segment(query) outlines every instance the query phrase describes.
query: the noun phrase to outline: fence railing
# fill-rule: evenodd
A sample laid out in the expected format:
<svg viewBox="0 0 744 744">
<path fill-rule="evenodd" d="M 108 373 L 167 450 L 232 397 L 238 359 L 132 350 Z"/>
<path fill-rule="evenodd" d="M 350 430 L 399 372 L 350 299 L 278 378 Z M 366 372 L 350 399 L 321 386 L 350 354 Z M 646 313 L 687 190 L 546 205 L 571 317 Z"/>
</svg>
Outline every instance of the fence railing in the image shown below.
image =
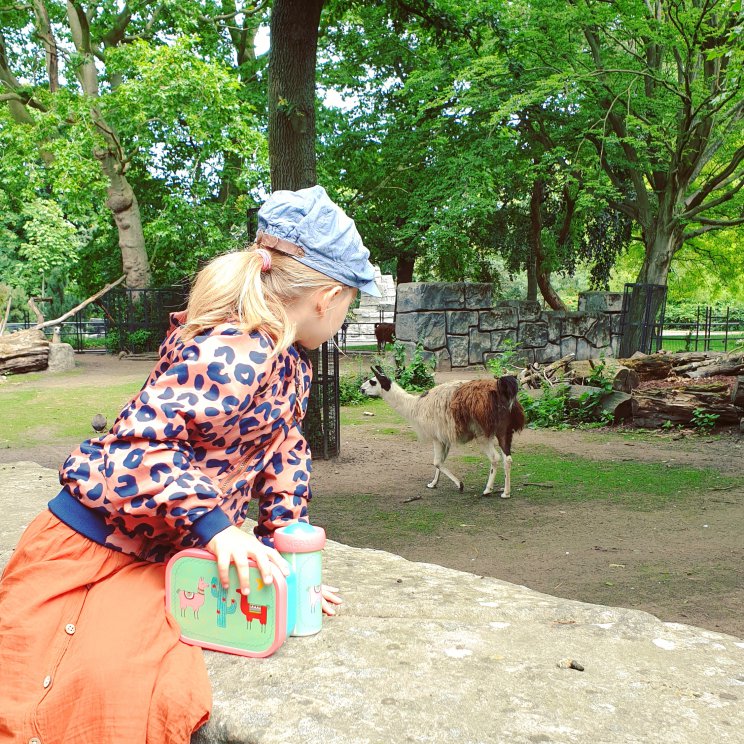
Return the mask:
<svg viewBox="0 0 744 744">
<path fill-rule="evenodd" d="M 723 311 L 716 313 L 711 306 L 698 306 L 694 321 L 665 321 L 662 339 L 662 348 L 671 351 L 729 351 L 744 344 L 744 311 L 728 307 Z"/>
</svg>

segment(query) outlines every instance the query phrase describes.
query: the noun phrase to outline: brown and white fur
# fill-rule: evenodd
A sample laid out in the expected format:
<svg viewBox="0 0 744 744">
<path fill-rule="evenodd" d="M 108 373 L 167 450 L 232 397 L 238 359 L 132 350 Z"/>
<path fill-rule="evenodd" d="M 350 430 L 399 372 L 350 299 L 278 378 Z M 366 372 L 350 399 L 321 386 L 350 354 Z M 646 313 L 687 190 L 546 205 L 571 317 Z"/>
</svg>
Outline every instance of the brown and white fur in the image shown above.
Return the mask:
<svg viewBox="0 0 744 744">
<path fill-rule="evenodd" d="M 516 397 L 518 388 L 516 378 L 509 376 L 493 379 L 448 382 L 437 386 L 419 396 L 408 393 L 385 375 L 379 367 L 371 367 L 376 378 L 366 381 L 360 389 L 369 397 L 381 397 L 408 421 L 422 441 L 433 441 L 435 475 L 427 487 L 436 488 L 441 472 L 451 479 L 460 491 L 465 485 L 444 464 L 452 444 L 477 440 L 483 447 L 490 462 L 489 476 L 483 495 L 492 494 L 499 454 L 504 467 L 505 483 L 501 498 L 510 498 L 511 447 L 513 434 L 521 430 L 525 422 L 523 410 Z"/>
</svg>

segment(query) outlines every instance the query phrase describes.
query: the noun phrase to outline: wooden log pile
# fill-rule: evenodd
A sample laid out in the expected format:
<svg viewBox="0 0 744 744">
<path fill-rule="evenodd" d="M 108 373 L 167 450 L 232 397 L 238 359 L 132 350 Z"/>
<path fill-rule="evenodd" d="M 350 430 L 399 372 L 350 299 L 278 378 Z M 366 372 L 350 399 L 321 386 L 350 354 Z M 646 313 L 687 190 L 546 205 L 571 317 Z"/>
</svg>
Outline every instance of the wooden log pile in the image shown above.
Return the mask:
<svg viewBox="0 0 744 744">
<path fill-rule="evenodd" d="M 571 354 L 547 365 L 531 364 L 518 374 L 520 385 L 532 397 L 539 397 L 542 389 L 561 384 L 569 386 L 569 396 L 578 396 L 587 391 L 599 389 L 587 386 L 602 364 L 601 375 L 606 380 L 611 380 L 616 395 L 605 395 L 602 407 L 613 412 L 616 421 L 632 419 L 634 425 L 646 428 L 660 427 L 668 421 L 675 425 L 690 425 L 703 414 L 716 416 L 715 425 L 720 426 L 739 424 L 744 432 L 744 349 L 728 353 L 706 352 L 657 353 L 649 355 L 637 354 L 627 359 L 575 361 Z"/>
</svg>

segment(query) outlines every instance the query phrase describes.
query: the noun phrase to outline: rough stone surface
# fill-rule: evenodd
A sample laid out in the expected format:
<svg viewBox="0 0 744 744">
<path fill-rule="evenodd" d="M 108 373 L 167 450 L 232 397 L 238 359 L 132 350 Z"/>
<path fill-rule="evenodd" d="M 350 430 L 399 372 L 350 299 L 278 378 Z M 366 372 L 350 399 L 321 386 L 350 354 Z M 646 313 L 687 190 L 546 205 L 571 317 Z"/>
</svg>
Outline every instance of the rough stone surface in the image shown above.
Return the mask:
<svg viewBox="0 0 744 744">
<path fill-rule="evenodd" d="M 492 310 L 481 312 L 479 319 L 479 327 L 481 331 L 489 331 L 507 329 L 511 328 L 516 329 L 518 324 L 518 312 L 516 308 L 510 307 L 500 307 Z"/>
<path fill-rule="evenodd" d="M 598 315 L 591 315 L 581 312 L 566 312 L 562 320 L 562 335 L 584 336 L 589 333 L 598 320 Z"/>
<path fill-rule="evenodd" d="M 608 316 L 610 319 L 610 328 L 612 334 L 620 334 L 622 330 L 623 326 L 623 314 L 612 313 Z"/>
<path fill-rule="evenodd" d="M 491 334 L 479 332 L 477 329 L 471 329 L 469 336 L 469 364 L 481 364 L 483 361 L 483 354 L 492 351 L 491 338 Z"/>
<path fill-rule="evenodd" d="M 465 307 L 468 309 L 483 309 L 491 307 L 492 303 L 492 286 L 489 284 L 477 284 L 465 283 Z"/>
<path fill-rule="evenodd" d="M 544 363 L 549 363 L 560 358 L 560 352 L 561 348 L 559 344 L 552 343 L 548 343 L 543 347 L 534 349 L 535 362 Z"/>
<path fill-rule="evenodd" d="M 469 363 L 469 341 L 468 337 L 449 336 L 448 341 L 448 347 L 450 355 L 452 367 L 466 367 Z"/>
<path fill-rule="evenodd" d="M 597 319 L 595 324 L 586 332 L 585 337 L 587 341 L 595 347 L 603 347 L 609 345 L 611 334 L 611 325 L 609 317 L 605 315 L 600 315 Z"/>
<path fill-rule="evenodd" d="M 515 308 L 518 312 L 520 322 L 537 321 L 540 317 L 542 311 L 539 302 L 528 300 L 505 300 L 498 303 L 498 307 L 510 307 Z"/>
<path fill-rule="evenodd" d="M 520 323 L 518 337 L 519 342 L 526 347 L 544 347 L 548 342 L 548 324 L 539 322 L 528 322 L 526 323 Z"/>
<path fill-rule="evenodd" d="M 291 638 L 271 657 L 263 661 L 205 651 L 214 697 L 212 720 L 192 738 L 192 744 L 303 744 L 310 741 L 332 744 L 386 744 L 404 742 L 435 744 L 529 744 L 541 742 L 560 744 L 700 744 L 706 742 L 741 744 L 744 725 L 744 640 L 680 624 L 664 623 L 644 612 L 585 604 L 540 594 L 524 587 L 428 564 L 412 563 L 392 554 L 330 542 L 324 554 L 324 576 L 341 590 L 345 603 L 338 617 L 325 620 L 323 632 L 310 638 Z M 0 566 L 4 564 L 22 531 L 56 491 L 56 472 L 31 463 L 0 466 Z M 584 672 L 557 666 L 565 658 L 583 664 Z"/>
<path fill-rule="evenodd" d="M 563 320 L 565 317 L 565 311 L 551 311 L 544 314 L 548 325 L 548 341 L 551 343 L 560 343 L 562 332 Z"/>
<path fill-rule="evenodd" d="M 622 312 L 623 306 L 623 293 L 606 292 L 598 291 L 579 292 L 578 301 L 578 310 L 588 312 Z"/>
<path fill-rule="evenodd" d="M 447 321 L 447 334 L 468 335 L 470 327 L 474 327 L 478 325 L 478 313 L 474 311 L 449 311 L 446 313 Z"/>
<path fill-rule="evenodd" d="M 49 346 L 49 355 L 47 371 L 52 372 L 63 372 L 71 370 L 75 368 L 74 348 L 69 344 L 65 343 L 51 343 Z"/>
<path fill-rule="evenodd" d="M 465 285 L 448 283 L 419 283 L 415 282 L 399 284 L 397 290 L 397 313 L 402 313 L 419 310 L 461 309 L 464 305 Z"/>
<path fill-rule="evenodd" d="M 497 352 L 503 352 L 506 345 L 514 346 L 517 342 L 517 332 L 515 328 L 502 331 L 495 331 L 491 332 L 491 337 L 490 350 Z"/>
<path fill-rule="evenodd" d="M 576 354 L 577 350 L 577 337 L 567 336 L 560 339 L 560 357 L 565 356 L 569 354 Z"/>
<path fill-rule="evenodd" d="M 399 313 L 396 319 L 395 333 L 398 340 L 414 342 L 422 341 L 426 349 L 436 349 L 444 347 L 446 342 L 445 312 L 413 312 L 411 313 Z"/>
</svg>

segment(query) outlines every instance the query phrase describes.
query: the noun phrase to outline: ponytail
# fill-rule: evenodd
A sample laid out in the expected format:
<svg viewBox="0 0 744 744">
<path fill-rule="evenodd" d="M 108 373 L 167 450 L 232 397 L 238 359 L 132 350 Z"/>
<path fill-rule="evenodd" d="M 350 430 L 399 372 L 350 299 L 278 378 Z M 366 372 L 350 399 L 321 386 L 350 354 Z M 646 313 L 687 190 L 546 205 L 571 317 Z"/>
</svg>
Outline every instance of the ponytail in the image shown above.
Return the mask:
<svg viewBox="0 0 744 744">
<path fill-rule="evenodd" d="M 227 321 L 234 321 L 245 332 L 260 330 L 266 333 L 274 342 L 276 354 L 285 350 L 294 342 L 296 329 L 286 309 L 307 292 L 339 286 L 338 282 L 302 264 L 293 258 L 277 251 L 271 251 L 270 268 L 254 244 L 247 249 L 218 256 L 199 272 L 190 292 L 186 321 L 180 331 L 181 340 L 189 340 L 203 331 Z"/>
</svg>

